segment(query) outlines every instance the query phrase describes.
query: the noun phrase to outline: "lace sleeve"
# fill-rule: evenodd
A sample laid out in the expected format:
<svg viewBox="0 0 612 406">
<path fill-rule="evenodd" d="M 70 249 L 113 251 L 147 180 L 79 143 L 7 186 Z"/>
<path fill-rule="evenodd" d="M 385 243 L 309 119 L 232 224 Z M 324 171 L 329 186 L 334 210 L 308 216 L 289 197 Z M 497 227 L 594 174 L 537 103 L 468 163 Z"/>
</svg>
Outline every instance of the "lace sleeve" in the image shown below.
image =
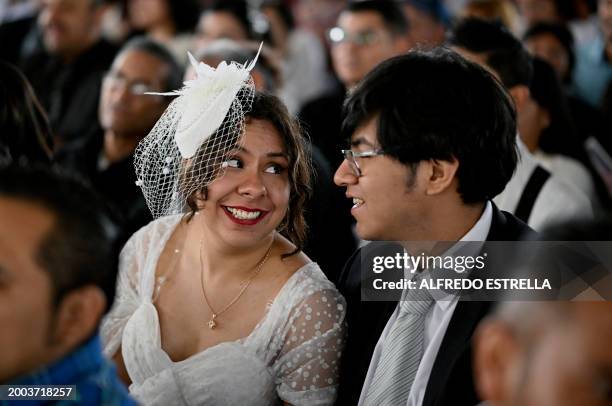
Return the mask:
<svg viewBox="0 0 612 406">
<path fill-rule="evenodd" d="M 345 311 L 346 307 L 344 299 L 334 288 L 309 293 L 292 312 L 279 357 L 273 366 L 277 377 L 277 391 L 280 398 L 284 401 L 293 405 L 330 405 L 334 403 L 337 389 L 340 356 L 344 345 L 345 323 Z"/>
<path fill-rule="evenodd" d="M 120 254 L 118 279 L 117 282 L 116 293 L 113 305 L 110 311 L 104 318 L 101 323 L 100 332 L 104 348 L 104 353 L 108 358 L 112 358 L 115 354 L 120 346 L 124 327 L 130 317 L 138 307 L 139 303 L 139 277 L 140 273 L 139 242 L 141 234 L 139 231 L 131 237 L 125 245 Z"/>
</svg>

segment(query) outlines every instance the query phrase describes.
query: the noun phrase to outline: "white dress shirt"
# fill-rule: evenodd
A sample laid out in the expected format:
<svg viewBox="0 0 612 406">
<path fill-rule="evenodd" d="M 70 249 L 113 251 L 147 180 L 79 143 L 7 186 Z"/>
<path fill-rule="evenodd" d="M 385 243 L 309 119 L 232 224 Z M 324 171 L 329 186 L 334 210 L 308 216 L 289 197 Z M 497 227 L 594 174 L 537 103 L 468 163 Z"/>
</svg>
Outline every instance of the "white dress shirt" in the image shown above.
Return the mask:
<svg viewBox="0 0 612 406">
<path fill-rule="evenodd" d="M 407 402 L 407 406 L 417 406 L 422 404 L 432 368 L 451 318 L 458 302 L 458 295 L 453 295 L 449 300 L 448 296 L 438 299 L 440 295 L 439 291 L 430 291 L 436 302 L 429 311 L 425 319 L 424 352 L 413 383 Z M 399 305 L 389 319 L 382 333 L 374 350 L 359 400 L 359 406 L 364 405 L 364 401 L 375 372 L 387 336 L 398 315 Z M 492 203 L 487 202 L 482 215 L 472 228 L 459 241 L 480 241 L 484 243 L 490 230 L 492 219 Z M 470 244 L 460 254 L 465 255 L 477 256 L 481 250 L 482 244 Z"/>
<path fill-rule="evenodd" d="M 592 204 L 587 195 L 578 188 L 562 180 L 556 173 L 551 173 L 551 177 L 546 182 L 538 195 L 527 223 L 531 227 L 537 231 L 541 231 L 549 225 L 564 221 L 583 219 L 592 219 L 594 216 Z M 514 214 L 520 199 L 529 180 L 538 163 L 534 156 L 529 152 L 517 134 L 517 142 L 520 154 L 520 159 L 513 176 L 502 193 L 492 199 L 500 209 Z"/>
</svg>

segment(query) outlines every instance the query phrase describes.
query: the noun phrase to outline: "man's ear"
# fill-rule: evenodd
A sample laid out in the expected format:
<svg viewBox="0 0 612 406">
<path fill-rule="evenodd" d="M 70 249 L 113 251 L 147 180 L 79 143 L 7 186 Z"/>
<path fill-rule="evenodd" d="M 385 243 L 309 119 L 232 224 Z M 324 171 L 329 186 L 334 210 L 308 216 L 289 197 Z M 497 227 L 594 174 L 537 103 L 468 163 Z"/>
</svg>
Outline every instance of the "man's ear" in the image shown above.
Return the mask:
<svg viewBox="0 0 612 406">
<path fill-rule="evenodd" d="M 82 343 L 95 332 L 106 309 L 106 297 L 102 290 L 96 286 L 88 285 L 68 293 L 61 301 L 58 307 L 56 314 L 53 332 L 54 343 L 59 346 L 58 351 L 68 352 Z"/>
<path fill-rule="evenodd" d="M 506 405 L 514 394 L 512 372 L 520 361 L 519 352 L 519 345 L 509 328 L 505 323 L 497 320 L 485 319 L 479 326 L 473 338 L 474 356 L 473 360 L 475 385 L 480 398 L 487 401 L 491 406 Z"/>
<path fill-rule="evenodd" d="M 453 158 L 451 161 L 433 159 L 427 162 L 427 176 L 426 183 L 427 181 L 426 195 L 436 195 L 441 193 L 448 189 L 454 181 L 459 165 L 458 160 Z"/>
<path fill-rule="evenodd" d="M 530 91 L 528 87 L 524 85 L 516 85 L 509 89 L 509 92 L 513 99 L 517 110 L 517 114 L 521 113 L 528 98 L 530 98 Z"/>
</svg>

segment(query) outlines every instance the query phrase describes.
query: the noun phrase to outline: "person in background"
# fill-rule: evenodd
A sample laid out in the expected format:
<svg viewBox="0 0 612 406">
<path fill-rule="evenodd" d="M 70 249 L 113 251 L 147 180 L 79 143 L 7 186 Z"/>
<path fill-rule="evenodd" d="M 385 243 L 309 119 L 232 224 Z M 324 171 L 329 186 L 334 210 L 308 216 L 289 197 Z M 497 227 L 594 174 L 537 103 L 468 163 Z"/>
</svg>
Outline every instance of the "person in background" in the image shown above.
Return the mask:
<svg viewBox="0 0 612 406">
<path fill-rule="evenodd" d="M 31 86 L 23 74 L 16 67 L 0 61 L 0 162 L 12 162 L 50 164 L 53 159 L 53 143 L 50 126 L 46 113 L 40 104 Z"/>
<path fill-rule="evenodd" d="M 407 0 L 403 2 L 404 12 L 409 25 L 409 34 L 412 42 L 415 46 L 423 48 L 430 48 L 440 45 L 445 41 L 447 28 L 450 24 L 450 17 L 443 2 L 439 0 Z"/>
<path fill-rule="evenodd" d="M 530 153 L 549 171 L 565 181 L 577 187 L 585 193 L 594 207 L 598 208 L 599 204 L 593 180 L 590 173 L 581 162 L 589 162 L 581 141 L 577 134 L 567 102 L 559 81 L 550 65 L 536 57 L 533 61 L 533 76 L 529 89 L 529 96 L 524 100 L 523 113 L 519 116 L 518 127 L 521 138 Z"/>
<path fill-rule="evenodd" d="M 609 344 L 612 339 L 612 302 L 606 297 L 580 296 L 576 301 L 518 302 L 511 299 L 500 303 L 490 316 L 484 319 L 477 328 L 473 341 L 474 351 L 475 379 L 480 396 L 486 401 L 482 406 L 600 406 L 609 405 L 612 399 L 612 348 Z M 562 223 L 546 231 L 542 236 L 548 241 L 571 241 L 580 244 L 595 241 L 610 241 L 612 222 L 609 217 L 592 221 Z M 608 249 L 609 242 L 588 247 L 584 252 L 591 252 L 602 267 L 603 277 L 610 276 L 610 261 L 596 253 Z M 586 260 L 575 265 L 587 267 L 591 260 Z M 575 247 L 572 242 L 568 247 Z M 524 272 L 531 272 L 528 267 Z"/>
<path fill-rule="evenodd" d="M 523 42 L 531 54 L 549 63 L 554 69 L 563 86 L 563 96 L 567 101 L 570 112 L 576 131 L 576 135 L 582 143 L 591 137 L 595 137 L 608 151 L 612 151 L 612 142 L 606 134 L 603 125 L 603 116 L 601 112 L 576 96 L 573 86 L 573 79 L 575 64 L 574 39 L 571 32 L 564 24 L 554 23 L 537 23 L 526 32 L 523 38 Z M 572 155 L 588 168 L 595 179 L 599 176 L 593 171 L 589 160 L 584 160 L 584 148 L 581 144 L 572 152 L 579 152 L 581 156 Z M 596 185 L 600 200 L 605 206 L 609 206 L 609 195 L 601 183 L 597 180 Z"/>
<path fill-rule="evenodd" d="M 600 108 L 607 87 L 612 81 L 612 0 L 599 0 L 598 7 L 598 12 L 600 35 L 593 41 L 584 44 L 576 49 L 576 68 L 574 78 L 574 88 L 578 96 L 596 108 Z"/>
<path fill-rule="evenodd" d="M 541 230 L 548 224 L 579 218 L 589 218 L 593 216 L 593 208 L 589 199 L 581 190 L 552 174 L 543 167 L 527 149 L 517 134 L 516 141 L 520 149 L 521 159 L 514 175 L 502 193 L 493 199 L 499 207 L 514 214 L 536 230 Z M 508 30 L 498 23 L 469 18 L 461 21 L 453 29 L 449 44 L 462 55 L 480 64 L 495 74 L 512 96 L 517 109 L 518 121 L 522 120 L 521 115 L 525 113 L 525 103 L 529 96 L 529 87 L 533 73 L 531 57 L 519 41 Z"/>
<path fill-rule="evenodd" d="M 475 336 L 475 372 L 478 390 L 482 398 L 487 400 L 481 406 L 599 406 L 610 405 L 612 380 L 608 372 L 612 365 L 612 352 L 609 344 L 612 339 L 612 301 L 600 302 L 509 302 L 501 304 L 495 314 L 481 323 Z"/>
<path fill-rule="evenodd" d="M 478 18 L 491 21 L 499 20 L 510 30 L 514 32 L 517 28 L 518 20 L 518 12 L 514 3 L 510 0 L 469 0 L 461 10 L 460 18 L 467 18 L 469 17 Z"/>
<path fill-rule="evenodd" d="M 337 25 L 328 31 L 328 39 L 331 45 L 331 53 L 334 70 L 343 86 L 305 105 L 298 115 L 315 145 L 319 147 L 333 167 L 337 167 L 341 161 L 337 152 L 344 144 L 345 140 L 340 139 L 341 107 L 347 91 L 354 87 L 367 73 L 384 60 L 407 51 L 410 47 L 410 41 L 408 37 L 408 24 L 400 6 L 396 2 L 385 0 L 368 0 L 348 3 L 338 18 Z"/>
<path fill-rule="evenodd" d="M 42 36 L 43 50 L 25 56 L 21 66 L 48 114 L 57 151 L 81 141 L 98 129 L 97 113 L 101 81 L 116 52 L 116 48 L 101 37 L 101 25 L 106 6 L 104 0 L 42 0 L 38 21 L 38 27 Z"/>
<path fill-rule="evenodd" d="M 86 143 L 58 158 L 61 164 L 80 173 L 89 179 L 98 192 L 117 208 L 124 221 L 123 228 L 126 234 L 130 235 L 149 222 L 152 218 L 140 189 L 136 184 L 136 175 L 134 170 L 133 155 L 139 142 L 149 133 L 172 99 L 158 95 L 147 95 L 146 92 L 166 92 L 180 87 L 182 83 L 182 71 L 178 63 L 163 45 L 146 37 L 136 37 L 128 42 L 120 51 L 103 81 L 100 102 L 99 117 L 101 125 L 101 131 L 88 139 Z"/>
<path fill-rule="evenodd" d="M 80 405 L 136 405 L 117 376 L 115 367 L 103 357 L 98 331 L 100 320 L 113 303 L 117 273 L 119 234 L 112 217 L 97 194 L 80 182 L 67 175 L 47 169 L 19 167 L 15 165 L 0 169 L 0 321 L 7 327 L 0 330 L 0 383 L 4 385 L 23 386 L 28 385 L 76 385 L 71 402 Z"/>
<path fill-rule="evenodd" d="M 319 39 L 308 31 L 296 27 L 291 9 L 280 0 L 265 0 L 260 9 L 270 23 L 271 45 L 275 50 L 282 65 L 283 84 L 278 90 L 278 94 L 293 114 L 297 113 L 305 103 L 320 96 L 328 90 L 332 84 L 332 80 L 327 71 L 327 59 L 324 48 Z"/>
<path fill-rule="evenodd" d="M 256 13 L 245 0 L 217 0 L 209 7 L 204 10 L 200 16 L 197 28 L 196 49 L 203 49 L 209 42 L 219 39 L 230 39 L 236 41 L 261 41 L 268 32 L 269 26 L 264 16 L 260 13 Z"/>
<path fill-rule="evenodd" d="M 187 51 L 193 50 L 193 31 L 196 25 L 199 12 L 199 5 L 193 0 L 182 0 L 178 1 L 164 0 L 127 0 L 127 15 L 130 26 L 138 32 L 144 32 L 153 39 L 165 45 L 172 53 L 175 59 L 185 66 L 187 62 Z"/>
</svg>

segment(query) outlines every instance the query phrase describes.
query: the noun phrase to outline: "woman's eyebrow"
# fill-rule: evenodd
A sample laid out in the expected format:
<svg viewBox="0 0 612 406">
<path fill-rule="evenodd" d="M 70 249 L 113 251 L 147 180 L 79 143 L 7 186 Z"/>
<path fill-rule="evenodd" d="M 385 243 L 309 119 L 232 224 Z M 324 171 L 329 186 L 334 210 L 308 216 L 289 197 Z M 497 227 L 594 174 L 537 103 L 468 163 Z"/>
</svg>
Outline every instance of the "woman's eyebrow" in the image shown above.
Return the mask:
<svg viewBox="0 0 612 406">
<path fill-rule="evenodd" d="M 288 154 L 285 152 L 271 152 L 266 154 L 267 157 L 281 157 L 287 159 L 288 159 Z"/>
<path fill-rule="evenodd" d="M 281 157 L 287 159 L 289 158 L 287 153 L 282 151 L 278 151 L 280 152 L 272 152 L 266 153 L 266 157 Z M 237 152 L 241 152 L 245 153 L 249 155 L 253 154 L 247 149 L 241 146 L 239 146 L 234 150 Z"/>
</svg>

